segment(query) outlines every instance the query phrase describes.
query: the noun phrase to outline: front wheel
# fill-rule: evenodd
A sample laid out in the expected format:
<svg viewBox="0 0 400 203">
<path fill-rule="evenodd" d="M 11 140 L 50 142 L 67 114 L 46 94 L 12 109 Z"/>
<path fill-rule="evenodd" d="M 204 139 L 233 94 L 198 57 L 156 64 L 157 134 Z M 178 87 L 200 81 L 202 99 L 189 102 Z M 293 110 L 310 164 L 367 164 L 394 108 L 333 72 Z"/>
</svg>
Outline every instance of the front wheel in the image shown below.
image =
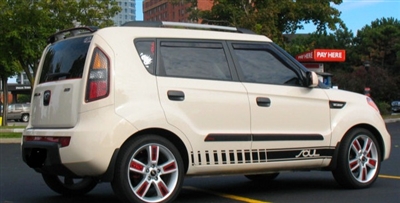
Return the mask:
<svg viewBox="0 0 400 203">
<path fill-rule="evenodd" d="M 381 162 L 381 157 L 378 142 L 369 130 L 358 128 L 350 131 L 345 137 L 340 146 L 337 161 L 337 168 L 332 171 L 334 177 L 337 182 L 344 187 L 347 188 L 357 189 L 369 187 L 374 183 L 378 176 Z"/>
<path fill-rule="evenodd" d="M 55 175 L 46 174 L 42 174 L 42 176 L 47 186 L 54 191 L 60 194 L 65 195 L 83 195 L 91 191 L 98 184 L 98 180 L 95 178 L 90 177 L 78 178 L 62 177 Z"/>
<path fill-rule="evenodd" d="M 183 181 L 184 169 L 183 162 L 179 152 L 175 146 L 171 142 L 160 136 L 154 135 L 144 135 L 128 141 L 121 149 L 116 164 L 114 178 L 112 182 L 112 187 L 117 196 L 124 202 L 140 202 L 144 203 L 167 202 L 172 202 L 177 196 L 180 190 Z"/>
</svg>

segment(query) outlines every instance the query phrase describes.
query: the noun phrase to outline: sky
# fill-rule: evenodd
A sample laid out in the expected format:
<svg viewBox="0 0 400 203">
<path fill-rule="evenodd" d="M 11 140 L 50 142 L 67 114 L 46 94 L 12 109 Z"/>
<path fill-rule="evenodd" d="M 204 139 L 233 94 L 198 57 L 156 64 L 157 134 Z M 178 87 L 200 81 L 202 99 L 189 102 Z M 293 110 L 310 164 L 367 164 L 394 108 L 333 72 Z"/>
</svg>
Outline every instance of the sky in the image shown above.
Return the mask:
<svg viewBox="0 0 400 203">
<path fill-rule="evenodd" d="M 334 5 L 333 7 L 337 8 L 341 13 L 340 17 L 344 22 L 349 30 L 353 31 L 354 34 L 356 34 L 357 30 L 361 30 L 365 26 L 370 24 L 377 19 L 386 18 L 392 17 L 400 21 L 400 0 L 343 0 L 343 3 L 338 6 Z M 304 30 L 299 30 L 298 33 L 309 33 L 315 31 L 315 26 L 311 25 L 306 25 Z"/>
<path fill-rule="evenodd" d="M 338 6 L 333 4 L 333 7 L 337 8 L 341 13 L 341 18 L 349 29 L 355 34 L 366 25 L 370 25 L 373 20 L 384 18 L 393 17 L 400 20 L 400 0 L 343 0 L 343 3 Z M 143 15 L 142 6 L 143 0 L 136 0 L 136 20 L 143 20 Z M 298 33 L 310 33 L 315 31 L 315 25 L 306 25 L 304 30 L 298 30 L 297 34 Z"/>
</svg>

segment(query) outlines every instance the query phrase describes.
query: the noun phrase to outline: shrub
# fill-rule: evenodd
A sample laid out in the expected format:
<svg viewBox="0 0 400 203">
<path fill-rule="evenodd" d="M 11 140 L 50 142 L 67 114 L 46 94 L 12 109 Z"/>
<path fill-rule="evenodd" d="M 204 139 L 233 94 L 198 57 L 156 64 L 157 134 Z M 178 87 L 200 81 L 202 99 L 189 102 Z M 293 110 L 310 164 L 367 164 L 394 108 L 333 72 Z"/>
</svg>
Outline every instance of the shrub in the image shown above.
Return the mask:
<svg viewBox="0 0 400 203">
<path fill-rule="evenodd" d="M 381 114 L 382 115 L 388 115 L 391 113 L 390 106 L 391 108 L 390 104 L 389 104 L 385 102 L 377 102 L 377 107 L 378 107 Z"/>
</svg>

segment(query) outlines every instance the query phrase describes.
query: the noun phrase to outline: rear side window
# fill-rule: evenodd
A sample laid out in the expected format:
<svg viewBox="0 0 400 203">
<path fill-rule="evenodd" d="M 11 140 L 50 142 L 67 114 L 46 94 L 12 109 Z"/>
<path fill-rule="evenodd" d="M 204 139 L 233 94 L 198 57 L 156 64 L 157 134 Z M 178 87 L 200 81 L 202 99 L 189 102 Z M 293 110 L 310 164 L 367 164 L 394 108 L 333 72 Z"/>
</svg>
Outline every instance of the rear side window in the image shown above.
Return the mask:
<svg viewBox="0 0 400 203">
<path fill-rule="evenodd" d="M 160 68 L 160 75 L 175 77 L 221 80 L 230 80 L 232 79 L 227 60 L 225 52 L 221 43 L 205 42 L 161 42 L 160 55 L 161 53 Z"/>
<path fill-rule="evenodd" d="M 88 50 L 92 37 L 86 37 L 74 38 L 61 41 L 55 43 L 48 47 L 47 52 L 45 56 L 42 71 L 40 77 L 39 83 L 43 83 L 53 81 L 68 79 L 82 78 L 83 71 Z"/>
<path fill-rule="evenodd" d="M 135 46 L 139 54 L 139 56 L 142 62 L 146 69 L 149 73 L 154 74 L 155 72 L 154 60 L 155 58 L 155 41 L 153 40 L 141 40 L 135 42 Z"/>
</svg>

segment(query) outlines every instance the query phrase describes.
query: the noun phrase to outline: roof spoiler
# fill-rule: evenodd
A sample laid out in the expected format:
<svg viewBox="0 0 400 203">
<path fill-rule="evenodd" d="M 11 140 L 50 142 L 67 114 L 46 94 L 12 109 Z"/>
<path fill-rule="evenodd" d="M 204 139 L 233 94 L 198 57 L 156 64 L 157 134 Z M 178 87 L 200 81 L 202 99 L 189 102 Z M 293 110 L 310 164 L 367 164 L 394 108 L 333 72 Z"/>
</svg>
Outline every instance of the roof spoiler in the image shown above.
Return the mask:
<svg viewBox="0 0 400 203">
<path fill-rule="evenodd" d="M 60 40 L 65 39 L 69 37 L 80 35 L 86 33 L 92 33 L 97 31 L 98 29 L 98 27 L 92 26 L 88 26 L 84 27 L 77 27 L 64 30 L 58 32 L 48 37 L 47 42 L 49 43 L 53 43 Z"/>
</svg>

